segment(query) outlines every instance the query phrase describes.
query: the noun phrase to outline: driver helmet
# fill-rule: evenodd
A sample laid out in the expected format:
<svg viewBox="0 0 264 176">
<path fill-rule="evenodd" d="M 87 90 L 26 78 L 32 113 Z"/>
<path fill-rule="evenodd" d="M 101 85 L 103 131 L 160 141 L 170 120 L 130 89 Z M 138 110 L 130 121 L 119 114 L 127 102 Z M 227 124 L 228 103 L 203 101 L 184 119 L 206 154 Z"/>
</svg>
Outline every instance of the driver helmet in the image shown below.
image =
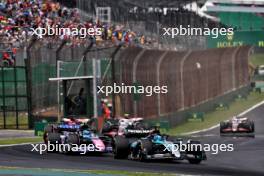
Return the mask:
<svg viewBox="0 0 264 176">
<path fill-rule="evenodd" d="M 91 137 L 92 135 L 90 131 L 86 130 L 83 131 L 83 136 L 87 137 Z"/>
<path fill-rule="evenodd" d="M 153 138 L 154 143 L 155 142 L 162 141 L 162 137 L 159 135 L 155 135 Z"/>
</svg>

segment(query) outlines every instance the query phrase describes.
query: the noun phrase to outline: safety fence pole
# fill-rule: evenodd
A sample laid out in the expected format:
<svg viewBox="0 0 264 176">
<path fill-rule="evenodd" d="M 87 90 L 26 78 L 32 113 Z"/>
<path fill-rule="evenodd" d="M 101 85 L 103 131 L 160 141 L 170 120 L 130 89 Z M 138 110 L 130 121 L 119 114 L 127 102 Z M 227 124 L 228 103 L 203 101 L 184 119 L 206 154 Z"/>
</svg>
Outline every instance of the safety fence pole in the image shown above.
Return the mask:
<svg viewBox="0 0 264 176">
<path fill-rule="evenodd" d="M 33 36 L 29 44 L 26 48 L 26 55 L 24 59 L 26 68 L 26 72 L 27 88 L 27 94 L 28 100 L 27 98 L 28 104 L 28 128 L 31 129 L 32 129 L 34 125 L 33 123 L 32 100 L 32 77 L 31 60 L 31 48 L 35 45 L 37 41 L 37 37 L 35 36 Z"/>
<path fill-rule="evenodd" d="M 57 49 L 55 54 L 56 60 L 56 68 L 57 78 L 61 77 L 60 76 L 60 53 L 63 48 L 67 43 L 67 40 L 63 40 L 59 47 Z M 61 115 L 61 112 L 63 112 L 61 107 L 60 104 L 60 81 L 57 81 L 57 97 L 58 109 L 57 112 L 58 110 L 57 118 L 59 123 L 61 119 L 60 113 Z"/>
<path fill-rule="evenodd" d="M 112 87 L 114 87 L 114 83 L 116 83 L 116 77 L 115 73 L 116 75 L 115 64 L 115 59 L 116 55 L 122 47 L 123 45 L 123 43 L 120 43 L 116 48 L 111 55 L 111 67 L 112 83 Z M 112 97 L 112 108 L 113 106 L 112 110 L 113 112 L 112 111 L 112 116 L 115 117 L 116 113 L 116 97 L 114 92 L 113 90 Z"/>
</svg>

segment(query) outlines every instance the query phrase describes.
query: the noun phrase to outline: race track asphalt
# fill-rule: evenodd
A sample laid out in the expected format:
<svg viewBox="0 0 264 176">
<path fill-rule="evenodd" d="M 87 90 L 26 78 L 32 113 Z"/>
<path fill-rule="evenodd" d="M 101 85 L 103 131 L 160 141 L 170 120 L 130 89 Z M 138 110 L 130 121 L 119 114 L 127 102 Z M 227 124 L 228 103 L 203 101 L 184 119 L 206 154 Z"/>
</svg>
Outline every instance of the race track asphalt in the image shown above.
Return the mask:
<svg viewBox="0 0 264 176">
<path fill-rule="evenodd" d="M 122 160 L 116 160 L 109 154 L 102 156 L 67 155 L 51 153 L 41 155 L 35 152 L 31 152 L 32 147 L 29 145 L 22 146 L 4 147 L 0 148 L 0 166 L 7 166 L 31 168 L 46 168 L 69 169 L 92 170 L 94 169 L 99 170 L 112 170 L 135 171 L 141 171 L 169 173 L 179 173 L 197 175 L 195 174 L 204 175 L 240 175 L 251 176 L 264 175 L 264 105 L 263 105 L 246 114 L 246 116 L 255 121 L 255 126 L 256 134 L 255 138 L 247 137 L 219 137 L 219 128 L 218 128 L 205 132 L 194 135 L 193 137 L 201 140 L 202 144 L 234 144 L 234 151 L 230 152 L 221 152 L 217 154 L 211 154 L 211 152 L 207 152 L 207 160 L 198 165 L 189 164 L 187 161 L 181 161 L 172 163 L 159 161 L 143 163 L 138 161 Z"/>
</svg>

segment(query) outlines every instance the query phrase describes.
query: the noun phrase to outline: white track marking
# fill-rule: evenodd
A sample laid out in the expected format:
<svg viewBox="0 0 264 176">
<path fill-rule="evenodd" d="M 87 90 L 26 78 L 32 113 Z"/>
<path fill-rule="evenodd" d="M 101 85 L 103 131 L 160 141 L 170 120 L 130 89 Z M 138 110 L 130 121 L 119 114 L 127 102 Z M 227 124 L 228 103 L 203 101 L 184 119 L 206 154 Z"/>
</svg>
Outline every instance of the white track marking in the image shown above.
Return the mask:
<svg viewBox="0 0 264 176">
<path fill-rule="evenodd" d="M 17 146 L 21 146 L 33 144 L 34 143 L 21 143 L 19 144 L 12 144 L 4 145 L 0 145 L 0 149 L 2 147 L 8 147 Z"/>
</svg>

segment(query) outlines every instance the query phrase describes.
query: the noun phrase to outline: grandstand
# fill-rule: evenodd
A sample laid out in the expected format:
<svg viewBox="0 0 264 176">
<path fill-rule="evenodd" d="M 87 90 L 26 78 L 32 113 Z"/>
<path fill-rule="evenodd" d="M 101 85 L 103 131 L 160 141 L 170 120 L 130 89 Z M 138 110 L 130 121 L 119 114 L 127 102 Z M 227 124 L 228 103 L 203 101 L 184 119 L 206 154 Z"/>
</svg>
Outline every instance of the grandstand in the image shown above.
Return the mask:
<svg viewBox="0 0 264 176">
<path fill-rule="evenodd" d="M 214 1 L 212 0 L 205 4 L 203 8 L 204 11 L 208 12 L 217 16 L 220 18 L 222 23 L 233 27 L 238 31 L 253 31 L 264 30 L 264 2 L 262 1 L 239 1 L 235 0 L 231 1 Z"/>
<path fill-rule="evenodd" d="M 211 28 L 218 27 L 225 27 L 214 18 L 214 17 L 207 15 L 200 10 L 205 1 L 199 1 L 189 0 L 185 1 L 181 0 L 174 0 L 159 1 L 155 0 L 144 1 L 134 0 L 136 1 L 126 0 L 111 1 L 109 0 L 77 0 L 77 7 L 83 11 L 89 14 L 88 16 L 92 16 L 96 17 L 96 9 L 103 7 L 111 7 L 111 17 L 112 23 L 116 23 L 124 25 L 128 29 L 132 30 L 145 35 L 154 43 L 152 47 L 157 47 L 165 49 L 185 50 L 189 48 L 196 49 L 202 49 L 206 48 L 206 38 L 202 36 L 192 37 L 181 37 L 179 36 L 175 39 L 166 38 L 166 37 L 160 38 L 160 29 L 163 27 L 177 27 L 180 25 L 185 26 L 189 25 L 192 27 L 207 27 Z"/>
<path fill-rule="evenodd" d="M 225 38 L 221 37 L 217 39 L 208 38 L 207 43 L 209 48 L 216 47 L 222 47 L 242 45 L 253 45 L 259 47 L 264 47 L 264 2 L 260 0 L 253 1 L 247 0 L 242 1 L 240 0 L 221 1 L 215 0 L 211 0 L 206 2 L 202 9 L 206 13 L 210 14 L 219 18 L 220 22 L 227 26 L 233 27 L 235 32 L 233 36 L 229 36 Z"/>
</svg>

